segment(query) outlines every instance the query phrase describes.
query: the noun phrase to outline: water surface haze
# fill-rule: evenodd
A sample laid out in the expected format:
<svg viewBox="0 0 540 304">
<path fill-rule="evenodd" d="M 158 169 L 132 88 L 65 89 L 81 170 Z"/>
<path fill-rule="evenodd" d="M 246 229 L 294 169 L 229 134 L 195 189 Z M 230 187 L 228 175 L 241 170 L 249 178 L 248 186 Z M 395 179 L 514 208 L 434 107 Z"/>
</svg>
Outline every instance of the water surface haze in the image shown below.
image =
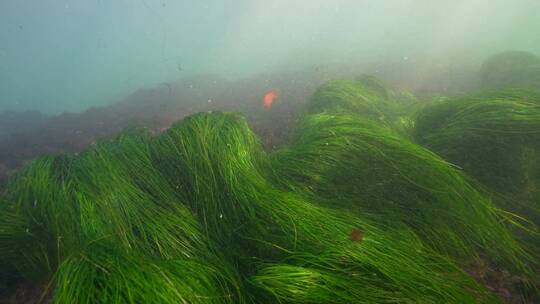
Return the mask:
<svg viewBox="0 0 540 304">
<path fill-rule="evenodd" d="M 150 87 L 203 73 L 214 73 L 231 80 L 266 73 L 316 66 L 365 64 L 398 66 L 409 61 L 418 67 L 440 65 L 475 65 L 487 56 L 504 50 L 513 49 L 540 53 L 540 17 L 540 2 L 532 0 L 503 1 L 499 0 L 438 1 L 418 0 L 375 1 L 357 0 L 282 0 L 268 1 L 254 0 L 221 1 L 113 0 L 63 1 L 53 0 L 31 1 L 3 0 L 0 4 L 0 110 L 37 110 L 51 114 L 67 111 L 81 111 L 89 107 L 113 103 L 140 88 Z"/>
</svg>

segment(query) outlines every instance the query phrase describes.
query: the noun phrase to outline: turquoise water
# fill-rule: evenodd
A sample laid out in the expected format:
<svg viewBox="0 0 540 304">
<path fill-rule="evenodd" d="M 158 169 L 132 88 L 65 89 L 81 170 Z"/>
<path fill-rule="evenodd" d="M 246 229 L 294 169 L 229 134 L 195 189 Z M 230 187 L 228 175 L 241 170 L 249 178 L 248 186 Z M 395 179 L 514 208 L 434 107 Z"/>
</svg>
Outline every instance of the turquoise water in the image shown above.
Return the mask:
<svg viewBox="0 0 540 304">
<path fill-rule="evenodd" d="M 382 1 L 339 0 L 215 1 L 120 0 L 58 1 L 54 0 L 32 1 L 2 0 L 0 4 L 0 110 L 37 110 L 51 114 L 67 111 L 81 111 L 93 106 L 117 102 L 136 90 L 203 73 L 215 73 L 231 80 L 271 72 L 299 69 L 314 65 L 369 64 L 374 65 L 391 62 L 396 66 L 411 61 L 417 66 L 448 66 L 477 64 L 487 56 L 501 51 L 516 49 L 540 53 L 540 34 L 539 2 L 523 0 L 509 2 L 500 0 L 448 1 L 420 1 L 416 0 Z"/>
</svg>

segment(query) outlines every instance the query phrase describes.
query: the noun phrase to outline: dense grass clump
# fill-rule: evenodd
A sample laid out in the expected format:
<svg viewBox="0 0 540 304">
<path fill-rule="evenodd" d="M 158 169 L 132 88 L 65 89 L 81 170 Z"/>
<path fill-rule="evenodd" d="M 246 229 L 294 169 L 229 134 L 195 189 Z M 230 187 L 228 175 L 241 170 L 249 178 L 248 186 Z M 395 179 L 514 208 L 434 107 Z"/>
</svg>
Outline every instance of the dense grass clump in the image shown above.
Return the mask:
<svg viewBox="0 0 540 304">
<path fill-rule="evenodd" d="M 172 258 L 192 256 L 200 249 L 208 250 L 197 222 L 189 210 L 175 197 L 174 192 L 163 178 L 152 166 L 149 151 L 149 139 L 139 135 L 123 136 L 112 142 L 105 142 L 86 151 L 75 162 L 72 170 L 76 183 L 77 200 L 80 209 L 82 234 L 88 239 L 93 240 L 98 239 L 105 243 L 111 243 L 127 252 L 134 251 L 164 258 Z"/>
<path fill-rule="evenodd" d="M 197 258 L 162 259 L 123 253 L 110 248 L 93 245 L 83 252 L 72 255 L 61 264 L 57 274 L 53 299 L 54 303 L 72 303 L 75 298 L 77 303 L 224 303 L 242 303 L 242 299 L 237 296 L 236 291 L 230 289 L 230 283 L 235 276 L 235 272 L 227 273 L 224 266 L 217 263 L 214 265 Z"/>
<path fill-rule="evenodd" d="M 269 274 L 259 268 L 266 269 L 266 264 L 286 261 L 292 266 L 332 272 L 338 281 L 345 282 L 345 278 L 367 289 L 380 290 L 379 297 L 385 301 L 397 301 L 401 298 L 413 301 L 435 302 L 439 300 L 453 302 L 481 300 L 483 293 L 475 294 L 464 288 L 469 284 L 475 284 L 448 260 L 423 247 L 414 234 L 405 228 L 386 231 L 358 215 L 350 215 L 343 211 L 314 204 L 290 191 L 278 190 L 268 179 L 268 161 L 259 143 L 241 116 L 234 114 L 213 113 L 194 115 L 176 125 L 159 139 L 154 146 L 159 160 L 173 185 L 184 185 L 186 200 L 205 226 L 209 236 L 222 243 L 227 252 L 244 266 L 243 272 L 247 274 L 256 272 L 256 276 L 250 280 L 257 286 L 276 296 L 273 285 L 265 285 Z M 352 295 L 345 291 L 336 290 L 335 303 L 349 303 L 352 297 L 357 297 L 353 302 L 362 301 L 361 294 Z M 365 233 L 362 242 L 354 242 L 348 238 L 356 228 Z M 325 299 L 314 290 L 313 299 L 320 298 L 323 304 Z M 324 281 L 318 281 L 320 292 L 324 289 Z"/>
<path fill-rule="evenodd" d="M 490 188 L 493 191 L 506 196 L 497 200 L 503 207 L 540 223 L 540 96 L 540 92 L 522 89 L 505 89 L 478 93 L 429 105 L 417 114 L 414 136 L 416 141 L 441 155 Z"/>
<path fill-rule="evenodd" d="M 534 54 L 523 51 L 510 51 L 492 55 L 482 65 L 479 73 L 481 86 L 488 88 L 513 87 L 530 87 L 540 89 L 540 58 Z"/>
<path fill-rule="evenodd" d="M 176 196 L 152 165 L 148 151 L 151 138 L 145 134 L 125 134 L 114 141 L 104 142 L 92 147 L 75 159 L 63 157 L 47 157 L 36 161 L 20 174 L 9 186 L 6 194 L 12 203 L 3 206 L 8 212 L 2 214 L 3 235 L 2 260 L 7 259 L 14 267 L 17 275 L 34 282 L 43 282 L 52 292 L 53 301 L 66 304 L 76 298 L 82 303 L 114 303 L 208 303 L 207 297 L 213 297 L 215 303 L 242 303 L 239 288 L 239 279 L 233 267 L 225 263 L 202 232 L 199 224 L 191 212 Z M 189 281 L 185 277 L 200 278 Z"/>
<path fill-rule="evenodd" d="M 11 181 L 6 190 L 7 201 L 3 202 L 1 208 L 0 219 L 0 252 L 1 260 L 5 261 L 16 269 L 15 273 L 11 269 L 10 274 L 15 274 L 38 281 L 44 280 L 52 275 L 60 262 L 65 256 L 66 252 L 78 247 L 80 242 L 78 207 L 72 198 L 71 183 L 67 180 L 71 158 L 67 156 L 46 156 L 34 161 L 22 171 Z"/>
<path fill-rule="evenodd" d="M 337 205 L 365 214 L 376 214 L 388 223 L 405 223 L 419 234 L 428 245 L 443 253 L 458 257 L 470 257 L 484 252 L 494 259 L 513 265 L 519 264 L 522 269 L 529 268 L 526 264 L 527 254 L 514 239 L 509 230 L 501 221 L 512 221 L 513 217 L 499 210 L 471 184 L 470 180 L 451 164 L 428 150 L 413 143 L 399 135 L 389 127 L 382 125 L 370 115 L 365 116 L 344 114 L 330 104 L 329 110 L 320 107 L 320 113 L 308 115 L 299 123 L 292 138 L 292 146 L 274 155 L 274 167 L 283 187 L 325 199 L 329 205 Z M 362 86 L 349 86 L 345 89 L 337 82 L 337 89 L 330 86 L 324 87 L 314 96 L 327 95 L 324 91 L 330 88 L 330 92 L 342 91 L 340 98 L 350 104 L 364 104 L 364 90 Z"/>
<path fill-rule="evenodd" d="M 386 88 L 380 80 L 372 76 L 362 76 L 355 80 L 337 80 L 331 81 L 325 84 L 318 89 L 307 104 L 305 110 L 305 114 L 324 112 L 360 116 L 377 122 L 378 124 L 390 127 L 402 134 L 407 134 L 412 125 L 410 115 L 420 104 L 413 95 L 405 92 L 397 91 L 393 91 Z"/>
</svg>

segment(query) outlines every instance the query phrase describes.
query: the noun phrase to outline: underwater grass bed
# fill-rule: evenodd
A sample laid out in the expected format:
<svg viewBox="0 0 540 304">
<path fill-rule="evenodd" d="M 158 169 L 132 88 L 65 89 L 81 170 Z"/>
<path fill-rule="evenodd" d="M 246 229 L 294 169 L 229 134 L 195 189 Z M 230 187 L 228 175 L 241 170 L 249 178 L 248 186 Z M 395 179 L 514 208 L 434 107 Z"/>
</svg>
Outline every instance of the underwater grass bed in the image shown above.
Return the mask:
<svg viewBox="0 0 540 304">
<path fill-rule="evenodd" d="M 496 260 L 506 260 L 507 265 L 515 265 L 532 259 L 522 246 L 513 238 L 509 229 L 499 222 L 514 222 L 515 217 L 499 210 L 471 184 L 471 180 L 452 165 L 433 153 L 401 136 L 388 125 L 380 124 L 378 118 L 371 115 L 350 115 L 338 110 L 330 103 L 329 109 L 322 108 L 300 121 L 291 139 L 292 146 L 273 155 L 273 167 L 278 180 L 284 188 L 325 199 L 327 205 L 350 209 L 362 214 L 376 215 L 388 224 L 405 223 L 419 234 L 428 245 L 443 253 L 457 257 L 470 257 L 483 251 Z M 365 103 L 364 86 L 351 84 L 344 88 L 341 83 L 333 83 L 321 88 L 314 96 L 327 95 L 326 89 L 337 95 L 348 104 Z M 530 266 L 525 262 L 519 267 L 525 271 Z"/>
<path fill-rule="evenodd" d="M 355 268 L 357 276 L 348 279 L 366 287 L 381 290 L 380 297 L 384 297 L 384 290 L 391 290 L 395 296 L 427 302 L 440 300 L 452 302 L 467 301 L 475 298 L 466 287 L 474 283 L 449 260 L 424 247 L 405 226 L 388 231 L 371 220 L 364 220 L 361 215 L 352 215 L 337 209 L 323 207 L 291 192 L 277 189 L 269 180 L 268 160 L 261 146 L 241 116 L 234 114 L 213 113 L 195 115 L 181 122 L 159 138 L 154 146 L 165 171 L 171 176 L 167 179 L 174 185 L 187 185 L 186 198 L 211 236 L 224 243 L 228 252 L 246 265 L 248 273 L 268 263 L 277 263 L 287 260 L 297 266 L 308 265 L 338 273 L 346 273 Z M 365 234 L 361 242 L 350 239 L 350 233 L 358 228 Z M 342 298 L 336 298 L 336 302 L 346 303 L 349 295 L 343 294 Z M 257 275 L 251 282 L 260 282 L 261 276 Z M 443 279 L 448 288 L 439 289 Z M 456 281 L 446 281 L 451 277 L 455 277 Z M 392 296 L 385 301 L 395 301 Z M 358 297 L 354 302 L 363 301 Z"/>
<path fill-rule="evenodd" d="M 401 134 L 408 135 L 413 125 L 411 115 L 416 109 L 422 105 L 412 94 L 405 91 L 398 91 L 387 89 L 380 80 L 373 76 L 363 75 L 354 80 L 338 80 L 330 81 L 319 88 L 314 94 L 305 106 L 304 113 L 307 115 L 315 113 L 326 112 L 337 114 L 356 115 L 375 121 L 380 125 L 389 127 Z"/>
<path fill-rule="evenodd" d="M 435 151 L 449 161 L 457 165 L 470 175 L 488 187 L 493 192 L 504 195 L 496 198 L 496 202 L 504 208 L 530 219 L 538 225 L 540 221 L 540 112 L 540 91 L 516 88 L 481 92 L 458 98 L 432 104 L 427 106 L 416 114 L 416 124 L 413 136 L 417 142 Z"/>
<path fill-rule="evenodd" d="M 101 142 L 77 156 L 50 156 L 37 159 L 10 182 L 0 202 L 0 264 L 3 271 L 46 286 L 53 303 L 428 303 L 497 303 L 498 298 L 467 275 L 461 267 L 463 260 L 481 253 L 525 273 L 530 257 L 501 220 L 512 218 L 498 211 L 469 181 L 467 177 L 436 155 L 399 135 L 405 128 L 395 122 L 404 111 L 391 102 L 397 95 L 386 90 L 372 77 L 352 82 L 332 82 L 322 87 L 314 96 L 297 128 L 293 144 L 285 150 L 268 155 L 242 115 L 218 112 L 193 114 L 155 138 L 144 132 L 128 131 L 114 140 Z"/>
<path fill-rule="evenodd" d="M 238 276 L 233 267 L 220 258 L 202 232 L 199 224 L 186 206 L 176 198 L 175 193 L 152 166 L 148 152 L 151 137 L 145 134 L 124 134 L 114 141 L 104 142 L 92 147 L 76 158 L 48 157 L 37 160 L 17 176 L 8 187 L 6 196 L 14 203 L 5 205 L 12 213 L 2 213 L 2 224 L 12 230 L 3 229 L 5 241 L 6 255 L 2 249 L 2 260 L 15 267 L 18 274 L 27 280 L 41 282 L 52 290 L 52 300 L 56 303 L 68 303 L 76 299 L 82 303 L 96 303 L 97 299 L 113 303 L 208 303 L 207 297 L 216 298 L 215 303 L 242 303 Z M 149 280 L 138 285 L 124 276 L 130 272 L 133 280 Z M 186 276 L 192 276 L 198 280 L 172 282 Z M 58 159 L 69 159 L 69 165 L 58 165 Z M 136 267 L 146 271 L 136 277 Z M 158 290 L 162 295 L 156 297 L 154 290 Z M 95 253 L 94 247 L 104 248 Z M 180 265 L 193 265 L 188 268 Z"/>
</svg>

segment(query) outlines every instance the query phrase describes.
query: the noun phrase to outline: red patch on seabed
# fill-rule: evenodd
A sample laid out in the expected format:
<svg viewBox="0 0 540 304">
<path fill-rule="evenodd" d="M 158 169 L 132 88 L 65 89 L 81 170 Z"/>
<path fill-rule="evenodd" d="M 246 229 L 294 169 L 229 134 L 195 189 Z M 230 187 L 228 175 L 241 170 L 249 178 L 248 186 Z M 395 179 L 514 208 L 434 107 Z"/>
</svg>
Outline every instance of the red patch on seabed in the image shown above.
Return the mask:
<svg viewBox="0 0 540 304">
<path fill-rule="evenodd" d="M 363 240 L 363 235 L 362 231 L 361 231 L 357 229 L 353 229 L 350 234 L 349 237 L 350 240 L 352 241 L 359 242 Z"/>
<path fill-rule="evenodd" d="M 269 109 L 273 104 L 277 98 L 278 96 L 277 92 L 273 91 L 269 91 L 264 95 L 263 100 L 263 106 L 267 109 Z"/>
</svg>

